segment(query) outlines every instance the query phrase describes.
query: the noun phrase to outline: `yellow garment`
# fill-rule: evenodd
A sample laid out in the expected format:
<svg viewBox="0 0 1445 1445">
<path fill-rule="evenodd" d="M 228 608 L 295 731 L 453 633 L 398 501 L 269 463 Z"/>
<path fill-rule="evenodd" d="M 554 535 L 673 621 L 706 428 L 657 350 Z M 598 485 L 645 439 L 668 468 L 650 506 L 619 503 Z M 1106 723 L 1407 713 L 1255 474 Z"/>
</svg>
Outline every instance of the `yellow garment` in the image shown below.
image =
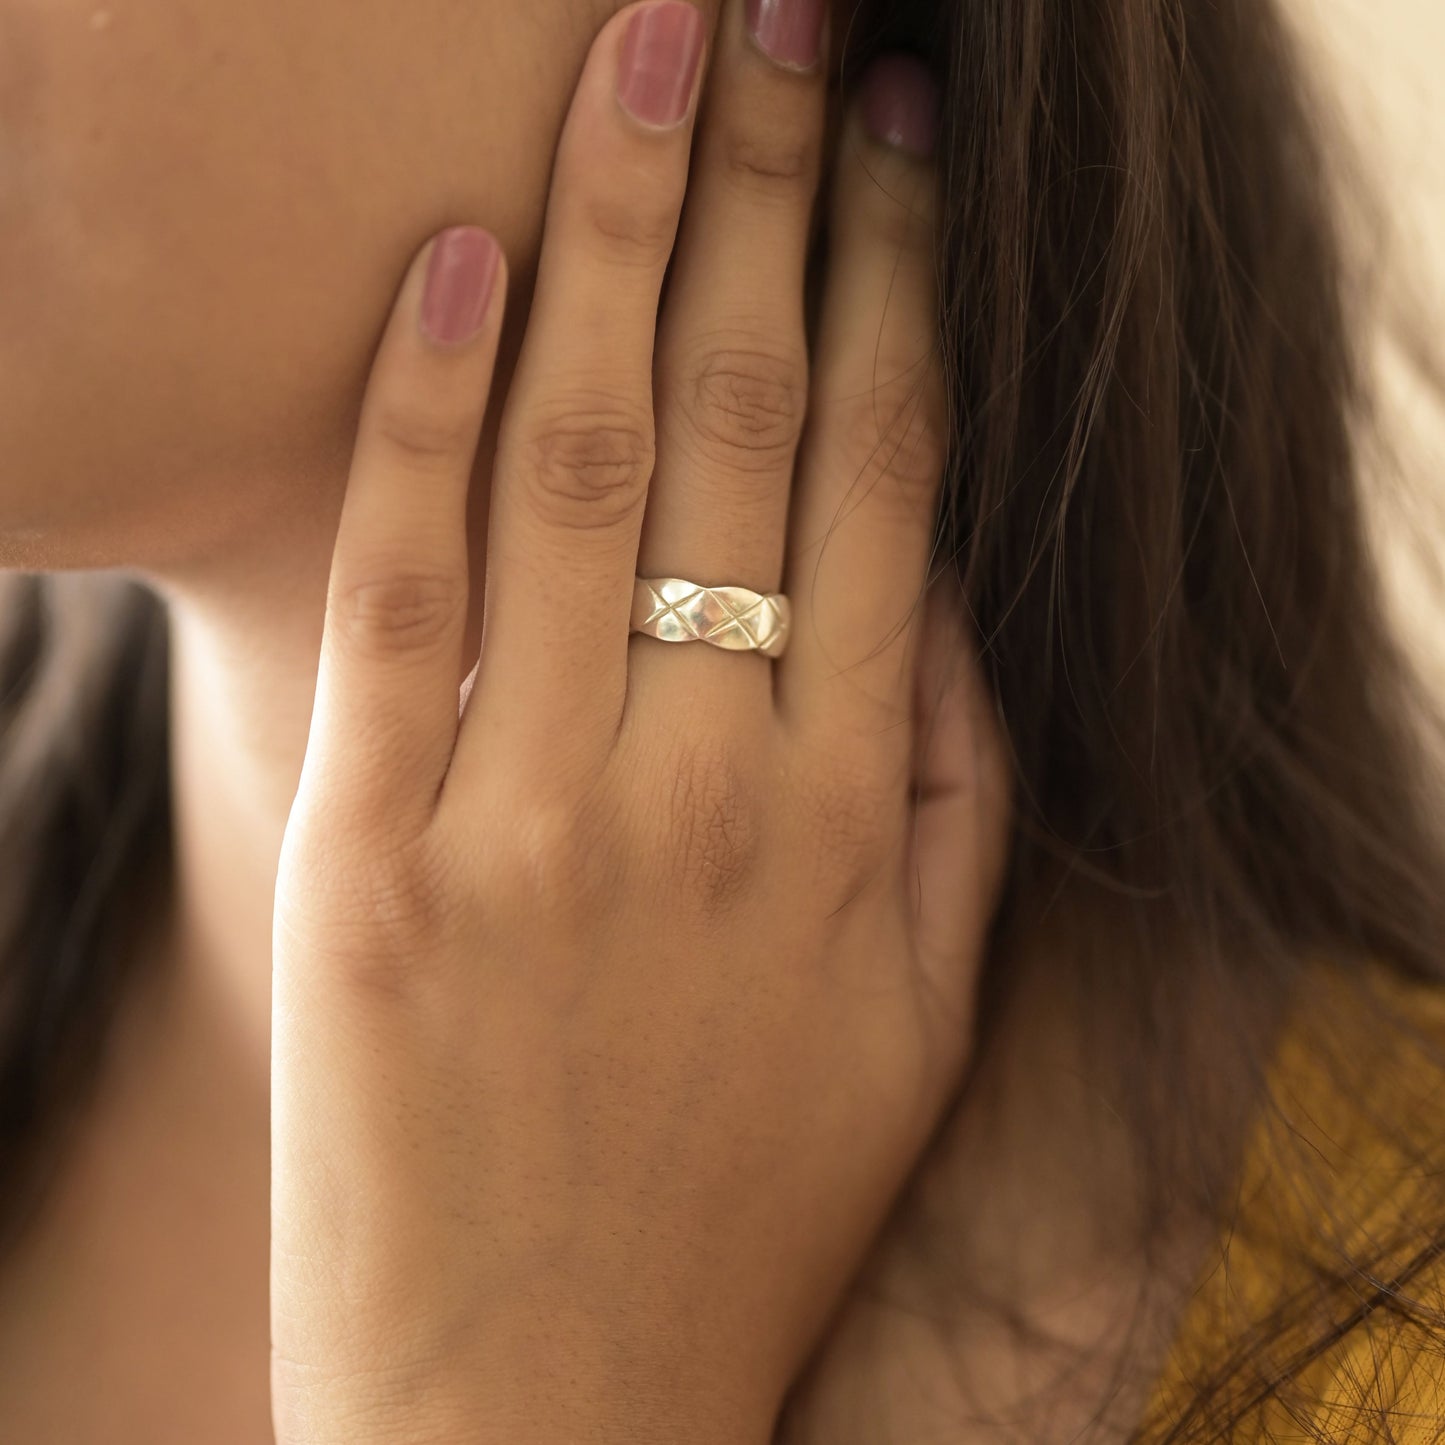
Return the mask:
<svg viewBox="0 0 1445 1445">
<path fill-rule="evenodd" d="M 1140 1442 L 1207 1441 L 1355 1444 L 1383 1441 L 1414 1445 L 1445 1441 L 1445 987 L 1406 982 L 1380 969 L 1362 978 L 1326 970 L 1282 1042 L 1271 1079 L 1271 1103 L 1262 1109 L 1247 1153 L 1233 1226 L 1200 1281 L 1186 1312 Z"/>
</svg>

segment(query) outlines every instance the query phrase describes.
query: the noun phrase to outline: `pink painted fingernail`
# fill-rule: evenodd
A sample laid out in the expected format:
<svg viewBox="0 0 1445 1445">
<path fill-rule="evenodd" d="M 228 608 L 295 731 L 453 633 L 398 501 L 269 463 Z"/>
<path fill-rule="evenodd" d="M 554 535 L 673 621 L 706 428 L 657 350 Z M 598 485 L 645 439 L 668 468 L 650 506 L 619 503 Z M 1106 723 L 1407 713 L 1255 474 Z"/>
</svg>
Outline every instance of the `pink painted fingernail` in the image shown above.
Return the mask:
<svg viewBox="0 0 1445 1445">
<path fill-rule="evenodd" d="M 810 69 L 819 61 L 827 0 L 747 0 L 746 17 L 749 30 L 763 52 L 776 62 L 791 68 Z"/>
<path fill-rule="evenodd" d="M 501 247 L 485 229 L 462 226 L 445 230 L 437 234 L 431 251 L 420 310 L 420 323 L 426 335 L 441 343 L 459 343 L 474 337 L 483 324 L 497 273 Z"/>
<path fill-rule="evenodd" d="M 881 141 L 923 158 L 931 156 L 935 148 L 939 123 L 940 93 L 929 67 L 918 57 L 895 51 L 880 57 L 871 63 L 859 85 L 859 101 L 865 126 L 871 135 Z"/>
<path fill-rule="evenodd" d="M 701 11 L 685 0 L 665 0 L 638 10 L 629 21 L 620 46 L 617 95 L 626 110 L 644 124 L 665 128 L 675 126 L 687 116 L 705 37 L 705 26 Z"/>
</svg>

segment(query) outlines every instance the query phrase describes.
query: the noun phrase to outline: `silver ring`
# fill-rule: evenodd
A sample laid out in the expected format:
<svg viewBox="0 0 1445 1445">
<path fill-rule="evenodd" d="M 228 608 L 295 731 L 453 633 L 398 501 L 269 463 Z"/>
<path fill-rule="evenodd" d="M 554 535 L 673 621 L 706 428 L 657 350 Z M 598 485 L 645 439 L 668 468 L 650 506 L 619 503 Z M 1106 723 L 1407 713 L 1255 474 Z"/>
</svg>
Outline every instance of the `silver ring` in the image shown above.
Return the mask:
<svg viewBox="0 0 1445 1445">
<path fill-rule="evenodd" d="M 635 578 L 630 630 L 666 641 L 703 641 L 727 650 L 758 651 L 774 660 L 781 656 L 787 644 L 791 619 L 790 603 L 783 593 L 762 594 L 740 586 L 705 587 L 681 578 Z"/>
</svg>

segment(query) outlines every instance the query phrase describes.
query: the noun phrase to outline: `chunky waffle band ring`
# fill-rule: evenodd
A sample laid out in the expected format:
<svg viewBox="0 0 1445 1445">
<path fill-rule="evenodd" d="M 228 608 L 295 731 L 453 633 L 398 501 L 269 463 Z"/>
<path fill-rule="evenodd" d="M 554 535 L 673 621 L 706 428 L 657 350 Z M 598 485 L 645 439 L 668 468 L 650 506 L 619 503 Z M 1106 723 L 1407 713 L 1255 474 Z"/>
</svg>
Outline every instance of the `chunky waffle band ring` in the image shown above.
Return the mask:
<svg viewBox="0 0 1445 1445">
<path fill-rule="evenodd" d="M 666 641 L 703 641 L 728 650 L 758 651 L 775 660 L 782 655 L 787 643 L 791 617 L 789 599 L 781 593 L 761 594 L 740 586 L 705 587 L 679 578 L 639 578 L 635 582 L 630 629 Z"/>
</svg>

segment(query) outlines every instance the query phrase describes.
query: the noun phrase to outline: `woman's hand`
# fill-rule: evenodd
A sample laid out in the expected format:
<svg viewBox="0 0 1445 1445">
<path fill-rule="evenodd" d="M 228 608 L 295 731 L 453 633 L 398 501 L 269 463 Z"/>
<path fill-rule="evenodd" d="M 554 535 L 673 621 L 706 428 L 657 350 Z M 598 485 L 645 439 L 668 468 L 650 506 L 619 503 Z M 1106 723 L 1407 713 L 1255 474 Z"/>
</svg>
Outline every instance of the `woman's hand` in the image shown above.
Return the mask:
<svg viewBox="0 0 1445 1445">
<path fill-rule="evenodd" d="M 951 600 L 922 604 L 947 415 L 934 323 L 931 165 L 868 138 L 859 113 L 847 117 L 833 190 L 832 259 L 809 377 L 802 277 L 825 115 L 824 73 L 775 67 L 746 37 L 742 0 L 723 6 L 691 185 L 688 174 L 700 15 L 675 1 L 631 6 L 608 20 L 587 60 L 557 155 L 534 305 L 494 457 L 481 661 L 458 716 L 469 572 L 463 531 L 467 485 L 497 348 L 506 262 L 486 302 L 470 289 L 489 263 L 484 234 L 463 231 L 422 252 L 405 280 L 371 375 L 333 562 L 314 720 L 278 875 L 274 944 L 273 1399 L 280 1443 L 759 1440 L 957 1084 L 970 1044 L 973 982 L 1006 851 L 1007 790 L 1000 746 Z M 783 658 L 628 635 L 634 573 L 791 592 L 793 637 Z M 921 68 L 898 60 L 873 75 L 868 113 L 916 142 Z M 641 125 L 618 104 L 619 73 L 630 53 L 643 71 L 620 88 L 664 124 Z M 686 187 L 688 199 L 662 316 L 657 309 Z"/>
</svg>

